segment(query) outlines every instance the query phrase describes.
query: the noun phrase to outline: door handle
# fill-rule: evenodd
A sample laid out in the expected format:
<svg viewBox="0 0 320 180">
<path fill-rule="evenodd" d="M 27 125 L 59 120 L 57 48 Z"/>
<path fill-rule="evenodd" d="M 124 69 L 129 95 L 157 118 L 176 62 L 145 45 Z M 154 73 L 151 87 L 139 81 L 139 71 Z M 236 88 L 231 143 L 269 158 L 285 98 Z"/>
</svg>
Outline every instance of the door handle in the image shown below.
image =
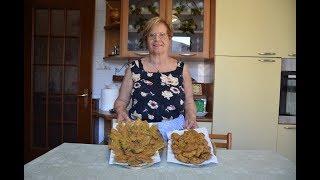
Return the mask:
<svg viewBox="0 0 320 180">
<path fill-rule="evenodd" d="M 77 97 L 83 97 L 83 102 L 84 108 L 87 108 L 88 102 L 89 91 L 86 87 L 86 89 L 84 89 L 83 94 L 77 95 Z"/>
<path fill-rule="evenodd" d="M 260 59 L 257 61 L 264 62 L 275 62 L 275 60 L 271 59 Z"/>
<path fill-rule="evenodd" d="M 276 55 L 276 53 L 272 52 L 258 52 L 259 55 Z"/>
<path fill-rule="evenodd" d="M 283 128 L 288 129 L 296 129 L 296 127 L 294 126 L 286 126 Z"/>
</svg>

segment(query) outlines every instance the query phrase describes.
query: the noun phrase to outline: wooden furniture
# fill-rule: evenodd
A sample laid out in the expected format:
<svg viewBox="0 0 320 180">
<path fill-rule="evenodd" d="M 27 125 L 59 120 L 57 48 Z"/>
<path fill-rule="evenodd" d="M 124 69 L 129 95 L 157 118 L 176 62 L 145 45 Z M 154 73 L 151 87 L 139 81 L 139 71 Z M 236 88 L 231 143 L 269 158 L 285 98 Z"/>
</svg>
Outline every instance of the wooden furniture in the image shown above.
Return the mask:
<svg viewBox="0 0 320 180">
<path fill-rule="evenodd" d="M 207 128 L 208 132 L 211 133 L 212 131 L 213 112 L 213 83 L 201 83 L 202 89 L 202 95 L 193 95 L 194 99 L 201 99 L 203 98 L 207 100 L 206 108 L 206 112 L 209 112 L 203 117 L 197 117 L 197 122 L 199 127 L 203 127 Z"/>
<path fill-rule="evenodd" d="M 99 111 L 93 111 L 93 115 L 95 118 L 96 119 L 100 117 L 103 118 L 104 122 L 104 139 L 102 143 L 100 144 L 108 144 L 108 141 L 112 126 L 112 120 L 117 118 L 117 115 L 115 113 L 111 113 L 107 111 L 97 110 Z"/>
<path fill-rule="evenodd" d="M 174 30 L 174 34 L 172 48 L 170 55 L 176 58 L 193 59 L 209 59 L 209 47 L 211 44 L 210 31 L 212 23 L 212 19 L 210 22 L 210 3 L 215 3 L 208 0 L 199 0 L 194 3 L 184 4 L 184 1 L 172 0 L 153 0 L 149 1 L 131 0 L 133 1 L 125 0 L 117 1 L 108 1 L 111 6 L 117 7 L 121 6 L 121 15 L 120 26 L 109 23 L 109 15 L 107 7 L 106 28 L 105 26 L 106 33 L 105 60 L 109 58 L 117 58 L 140 57 L 145 55 L 148 53 L 145 45 L 141 40 L 141 34 L 139 33 L 145 22 L 152 17 L 159 16 L 166 20 L 167 22 L 172 23 Z M 120 56 L 113 56 L 111 53 L 113 47 L 116 42 L 120 42 Z M 183 11 L 178 10 L 182 7 Z M 210 52 L 214 49 L 210 48 Z"/>
<path fill-rule="evenodd" d="M 24 110 L 24 118 L 20 124 L 24 126 L 24 162 L 29 161 L 48 151 L 64 142 L 74 142 L 91 143 L 91 112 L 92 72 L 93 43 L 95 8 L 95 1 L 80 1 L 76 0 L 64 1 L 51 1 L 26 0 L 23 12 L 24 16 L 24 32 L 24 46 L 23 57 L 24 69 L 23 73 L 24 91 L 24 99 L 21 100 Z"/>
<path fill-rule="evenodd" d="M 228 132 L 230 133 L 224 134 L 209 134 L 209 137 L 214 145 L 214 147 L 221 148 L 231 149 L 232 145 L 232 133 Z M 224 140 L 224 142 L 218 141 L 215 140 Z"/>
<path fill-rule="evenodd" d="M 114 54 L 115 52 L 115 48 L 119 48 L 117 47 L 120 43 L 120 22 L 115 21 L 114 22 L 110 16 L 111 13 L 109 12 L 113 9 L 110 8 L 117 8 L 120 12 L 121 2 L 120 0 L 108 0 L 108 2 L 110 6 L 106 6 L 106 13 L 105 28 L 104 26 L 105 32 L 105 58 L 112 57 L 116 57 L 120 54 Z"/>
</svg>

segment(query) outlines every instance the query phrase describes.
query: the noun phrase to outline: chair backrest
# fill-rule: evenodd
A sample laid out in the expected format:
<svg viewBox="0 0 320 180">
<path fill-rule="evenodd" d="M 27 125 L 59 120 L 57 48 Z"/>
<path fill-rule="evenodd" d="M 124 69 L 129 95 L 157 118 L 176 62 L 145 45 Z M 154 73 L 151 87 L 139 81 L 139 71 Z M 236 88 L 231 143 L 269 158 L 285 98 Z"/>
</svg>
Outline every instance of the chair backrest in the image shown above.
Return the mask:
<svg viewBox="0 0 320 180">
<path fill-rule="evenodd" d="M 230 133 L 224 134 L 209 134 L 209 138 L 211 139 L 212 143 L 214 143 L 214 146 L 218 148 L 222 148 L 231 149 L 232 143 L 232 133 L 228 132 Z M 224 140 L 224 142 L 217 142 L 213 140 L 217 140 L 215 139 Z"/>
</svg>

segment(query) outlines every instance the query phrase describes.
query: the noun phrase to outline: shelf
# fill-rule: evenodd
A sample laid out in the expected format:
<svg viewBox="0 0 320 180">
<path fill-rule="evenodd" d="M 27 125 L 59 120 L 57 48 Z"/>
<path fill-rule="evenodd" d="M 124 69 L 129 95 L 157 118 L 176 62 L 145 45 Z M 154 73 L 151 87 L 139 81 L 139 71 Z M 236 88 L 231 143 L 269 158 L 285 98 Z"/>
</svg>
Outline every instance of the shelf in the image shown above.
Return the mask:
<svg viewBox="0 0 320 180">
<path fill-rule="evenodd" d="M 129 59 L 125 57 L 121 57 L 120 55 L 108 55 L 108 57 L 103 57 L 104 62 L 105 61 L 114 60 L 127 60 Z"/>
<path fill-rule="evenodd" d="M 206 99 L 208 97 L 205 95 L 193 95 L 194 99 Z"/>
<path fill-rule="evenodd" d="M 146 13 L 134 14 L 129 13 L 129 15 L 133 17 L 136 16 L 138 17 L 142 15 L 145 15 L 150 16 L 154 14 L 150 13 Z M 158 13 L 158 12 L 157 11 L 157 13 Z"/>
<path fill-rule="evenodd" d="M 210 111 L 206 116 L 202 117 L 196 117 L 197 122 L 212 122 L 213 121 L 212 117 L 212 113 Z"/>
<path fill-rule="evenodd" d="M 190 12 L 191 13 L 183 12 L 179 14 L 178 15 L 178 16 L 183 15 L 181 16 L 204 16 L 203 12 L 202 11 L 200 15 L 199 14 L 195 15 Z M 172 10 L 172 14 L 175 14 L 176 13 L 174 9 Z"/>
<path fill-rule="evenodd" d="M 179 30 L 174 30 L 174 33 L 185 33 L 183 31 Z M 194 31 L 195 34 L 202 34 L 204 32 L 202 31 Z"/>
<path fill-rule="evenodd" d="M 107 30 L 120 30 L 120 23 L 115 23 L 113 24 L 112 24 L 104 26 L 104 29 Z"/>
</svg>

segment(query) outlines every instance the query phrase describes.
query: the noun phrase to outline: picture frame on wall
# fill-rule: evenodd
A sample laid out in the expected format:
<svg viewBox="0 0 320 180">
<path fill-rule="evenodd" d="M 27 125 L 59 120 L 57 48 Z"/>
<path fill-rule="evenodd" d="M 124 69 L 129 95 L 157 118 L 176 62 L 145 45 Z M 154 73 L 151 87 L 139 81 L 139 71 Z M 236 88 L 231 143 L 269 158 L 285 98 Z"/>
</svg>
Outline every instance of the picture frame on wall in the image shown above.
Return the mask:
<svg viewBox="0 0 320 180">
<path fill-rule="evenodd" d="M 192 85 L 193 95 L 203 95 L 203 93 L 202 84 L 200 83 L 193 83 Z"/>
</svg>

